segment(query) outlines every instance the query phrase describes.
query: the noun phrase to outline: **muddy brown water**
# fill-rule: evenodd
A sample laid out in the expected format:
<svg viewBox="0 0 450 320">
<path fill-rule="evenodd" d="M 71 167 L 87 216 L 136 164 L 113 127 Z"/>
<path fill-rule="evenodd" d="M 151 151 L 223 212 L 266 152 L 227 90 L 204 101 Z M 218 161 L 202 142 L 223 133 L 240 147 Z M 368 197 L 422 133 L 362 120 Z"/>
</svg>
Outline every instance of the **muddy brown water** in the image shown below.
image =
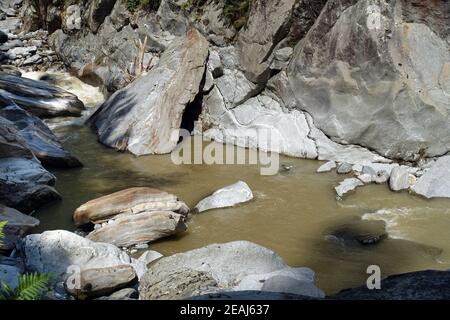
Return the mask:
<svg viewBox="0 0 450 320">
<path fill-rule="evenodd" d="M 150 245 L 150 249 L 156 250 L 166 255 L 201 247 L 213 243 L 221 243 L 236 240 L 248 240 L 269 248 L 281 256 L 290 266 L 306 266 L 315 270 L 317 285 L 327 293 L 332 294 L 342 289 L 365 284 L 367 267 L 374 264 L 380 266 L 383 277 L 392 274 L 427 269 L 450 269 L 450 201 L 445 199 L 427 200 L 404 192 L 398 193 L 391 192 L 386 185 L 371 185 L 361 188 L 341 201 L 337 201 L 333 189 L 345 176 L 334 173 L 315 173 L 320 161 L 281 157 L 280 163 L 291 166 L 292 170 L 280 172 L 272 176 L 262 176 L 257 165 L 174 165 L 169 155 L 156 155 L 140 157 L 114 151 L 99 144 L 95 135 L 90 129 L 80 125 L 55 127 L 55 131 L 65 146 L 84 163 L 84 167 L 70 170 L 51 170 L 57 177 L 57 188 L 64 200 L 46 206 L 34 214 L 42 221 L 36 232 L 55 229 L 76 230 L 71 218 L 74 210 L 88 200 L 126 188 L 136 186 L 156 187 L 175 194 L 192 208 L 197 202 L 217 189 L 240 180 L 247 182 L 253 191 L 254 199 L 250 202 L 232 208 L 212 210 L 194 216 L 188 223 L 188 231 L 180 236 L 163 239 Z M 381 234 L 386 231 L 389 236 L 377 244 L 363 246 L 351 239 L 352 232 Z"/>
</svg>

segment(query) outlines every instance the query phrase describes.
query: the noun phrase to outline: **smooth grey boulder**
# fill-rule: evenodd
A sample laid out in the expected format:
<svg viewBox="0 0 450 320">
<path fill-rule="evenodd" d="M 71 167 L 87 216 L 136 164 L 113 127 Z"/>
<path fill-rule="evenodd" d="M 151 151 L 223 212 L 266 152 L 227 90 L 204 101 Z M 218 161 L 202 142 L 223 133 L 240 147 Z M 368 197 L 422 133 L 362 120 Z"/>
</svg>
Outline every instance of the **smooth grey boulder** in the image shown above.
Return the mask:
<svg viewBox="0 0 450 320">
<path fill-rule="evenodd" d="M 331 297 L 332 299 L 369 300 L 446 300 L 450 299 L 450 272 L 446 271 L 428 270 L 420 271 L 389 276 L 381 281 L 381 290 L 369 290 L 366 286 L 350 289 L 346 289 Z"/>
<path fill-rule="evenodd" d="M 112 220 L 91 232 L 86 238 L 98 242 L 104 242 L 113 244 L 119 247 L 130 247 L 137 244 L 147 243 L 169 236 L 178 234 L 187 230 L 184 216 L 170 211 L 154 211 L 150 212 L 144 212 L 116 218 Z"/>
<path fill-rule="evenodd" d="M 423 196 L 427 198 L 431 198 L 450 197 L 450 156 L 443 156 L 436 161 L 422 176 L 418 178 L 416 183 L 410 189 L 415 193 Z"/>
<path fill-rule="evenodd" d="M 40 234 L 34 234 L 26 236 L 23 241 L 22 246 L 27 270 L 43 273 L 52 272 L 56 278 L 64 278 L 77 270 L 81 271 L 91 269 L 106 268 L 115 267 L 123 265 L 130 265 L 134 267 L 134 261 L 124 252 L 112 244 L 95 242 L 65 230 L 53 230 L 51 231 L 46 231 Z M 69 265 L 74 268 L 68 270 Z M 139 271 L 135 269 L 137 274 L 139 275 Z"/>
<path fill-rule="evenodd" d="M 0 204 L 0 221 L 7 221 L 7 223 L 3 230 L 4 237 L 0 242 L 0 250 L 11 250 L 15 248 L 17 243 L 21 237 L 25 235 L 33 229 L 39 225 L 40 221 L 32 216 L 26 215 L 12 208 L 7 207 Z"/>
<path fill-rule="evenodd" d="M 422 156 L 438 156 L 450 151 L 450 117 L 446 116 L 450 108 L 448 96 L 450 91 L 450 66 L 448 22 L 449 5 L 444 1 L 428 3 L 418 0 L 410 1 L 398 0 L 386 2 L 367 0 L 329 0 L 314 25 L 296 47 L 290 64 L 287 70 L 291 90 L 287 99 L 294 98 L 296 106 L 310 113 L 316 126 L 336 142 L 365 146 L 386 157 L 407 160 L 416 160 Z"/>
<path fill-rule="evenodd" d="M 239 181 L 233 184 L 222 188 L 216 191 L 211 195 L 207 197 L 202 200 L 195 206 L 194 211 L 200 213 L 212 209 L 230 207 L 240 203 L 247 202 L 253 199 L 253 194 L 251 190 L 247 184 L 243 181 Z"/>
<path fill-rule="evenodd" d="M 347 174 L 351 172 L 352 172 L 352 164 L 345 162 L 340 164 L 339 164 L 337 168 L 337 173 L 342 174 Z"/>
<path fill-rule="evenodd" d="M 0 93 L 0 116 L 12 122 L 17 129 L 19 134 L 25 141 L 27 146 L 38 159 L 45 165 L 60 167 L 79 167 L 83 165 L 77 158 L 73 156 L 62 147 L 58 139 L 42 120 L 19 107 L 9 99 L 5 99 Z"/>
<path fill-rule="evenodd" d="M 158 293 L 158 281 L 167 281 L 170 275 L 180 275 L 178 281 L 172 285 L 170 292 L 176 295 L 172 296 L 167 295 L 163 298 L 170 299 L 179 298 L 178 292 L 186 288 L 186 278 L 181 275 L 189 274 L 193 282 L 187 281 L 193 290 L 185 293 L 183 298 L 190 294 L 199 295 L 206 293 L 216 293 L 222 291 L 228 291 L 237 289 L 244 290 L 252 290 L 256 282 L 262 287 L 262 282 L 270 273 L 283 270 L 294 279 L 299 278 L 306 282 L 314 283 L 314 273 L 306 268 L 291 268 L 277 255 L 273 251 L 250 242 L 244 241 L 236 241 L 222 244 L 214 244 L 198 249 L 162 258 L 151 265 L 146 273 L 141 279 L 139 289 L 140 299 L 149 299 Z M 249 284 L 241 283 L 248 276 L 254 277 L 245 281 Z M 315 291 L 316 296 L 323 296 L 323 292 Z M 304 293 L 311 294 L 310 288 Z M 300 274 L 297 269 L 302 269 Z"/>
<path fill-rule="evenodd" d="M 100 107 L 90 120 L 99 137 L 100 142 L 108 146 L 121 150 L 126 150 L 136 155 L 169 153 L 174 149 L 178 141 L 178 132 L 186 106 L 195 99 L 204 73 L 208 49 L 208 44 L 205 38 L 195 29 L 191 29 L 186 36 L 175 41 L 162 55 L 157 65 L 148 72 L 123 89 L 116 92 Z"/>
<path fill-rule="evenodd" d="M 342 199 L 344 195 L 354 190 L 358 187 L 364 185 L 364 183 L 360 180 L 356 178 L 349 178 L 344 180 L 338 185 L 338 186 L 334 188 L 336 192 L 337 196 L 338 199 Z"/>
<path fill-rule="evenodd" d="M 138 259 L 138 260 L 143 262 L 147 265 L 152 262 L 164 256 L 160 253 L 156 251 L 150 250 L 147 251 L 145 251 Z"/>
<path fill-rule="evenodd" d="M 85 109 L 83 103 L 74 95 L 66 91 L 43 81 L 33 80 L 10 74 L 0 73 L 0 94 L 13 101 L 22 108 L 32 114 L 42 118 L 48 118 L 60 116 L 80 116 L 82 111 Z"/>
<path fill-rule="evenodd" d="M 134 300 L 138 298 L 138 291 L 132 288 L 125 288 L 112 293 L 111 295 L 98 298 L 98 300 Z"/>
<path fill-rule="evenodd" d="M 67 292 L 79 299 L 93 298 L 110 294 L 135 282 L 137 279 L 136 273 L 131 265 L 117 265 L 119 266 L 89 269 L 81 270 L 78 288 L 71 286 L 71 279 L 67 278 L 65 285 Z"/>
</svg>

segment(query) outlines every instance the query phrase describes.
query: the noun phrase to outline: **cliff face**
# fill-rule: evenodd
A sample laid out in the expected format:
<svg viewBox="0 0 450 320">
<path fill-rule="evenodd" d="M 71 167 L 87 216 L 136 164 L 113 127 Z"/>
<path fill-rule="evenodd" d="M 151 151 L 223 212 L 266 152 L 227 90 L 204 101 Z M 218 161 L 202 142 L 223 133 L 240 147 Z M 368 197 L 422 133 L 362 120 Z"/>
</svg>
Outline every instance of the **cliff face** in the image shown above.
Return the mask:
<svg viewBox="0 0 450 320">
<path fill-rule="evenodd" d="M 444 154 L 450 150 L 450 121 L 448 114 L 450 107 L 449 1 L 441 1 L 321 0 L 253 0 L 248 10 L 232 15 L 226 1 L 198 1 L 196 6 L 190 1 L 162 0 L 157 8 L 130 12 L 122 1 L 106 0 L 87 0 L 46 6 L 46 27 L 61 25 L 52 35 L 53 47 L 63 61 L 82 75 L 96 76 L 111 92 L 122 88 L 143 72 L 151 72 L 161 55 L 176 38 L 184 37 L 191 25 L 199 30 L 209 42 L 209 56 L 204 78 L 200 85 L 202 111 L 199 118 L 206 136 L 213 139 L 251 146 L 301 157 L 338 160 L 351 149 L 361 151 L 357 157 L 364 158 L 368 153 L 357 146 L 365 147 L 385 157 L 411 161 Z M 256 139 L 243 142 L 247 129 L 272 128 L 278 144 L 276 148 Z M 373 154 L 371 159 L 383 159 Z"/>
</svg>

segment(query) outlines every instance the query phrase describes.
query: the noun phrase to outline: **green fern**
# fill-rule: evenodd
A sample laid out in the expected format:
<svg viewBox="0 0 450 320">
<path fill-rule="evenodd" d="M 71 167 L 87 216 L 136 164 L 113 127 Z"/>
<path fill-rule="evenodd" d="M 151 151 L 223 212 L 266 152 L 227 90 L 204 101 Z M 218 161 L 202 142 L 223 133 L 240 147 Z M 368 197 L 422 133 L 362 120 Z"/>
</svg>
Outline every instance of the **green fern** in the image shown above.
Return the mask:
<svg viewBox="0 0 450 320">
<path fill-rule="evenodd" d="M 48 289 L 48 285 L 51 275 L 51 274 L 26 273 L 18 276 L 18 285 L 16 289 L 12 290 L 7 284 L 3 283 L 0 289 L 0 300 L 39 300 L 46 293 Z"/>
<path fill-rule="evenodd" d="M 0 221 L 0 246 L 3 245 L 3 241 L 5 234 L 4 236 L 4 231 L 3 233 L 4 228 L 8 222 L 9 221 Z"/>
</svg>

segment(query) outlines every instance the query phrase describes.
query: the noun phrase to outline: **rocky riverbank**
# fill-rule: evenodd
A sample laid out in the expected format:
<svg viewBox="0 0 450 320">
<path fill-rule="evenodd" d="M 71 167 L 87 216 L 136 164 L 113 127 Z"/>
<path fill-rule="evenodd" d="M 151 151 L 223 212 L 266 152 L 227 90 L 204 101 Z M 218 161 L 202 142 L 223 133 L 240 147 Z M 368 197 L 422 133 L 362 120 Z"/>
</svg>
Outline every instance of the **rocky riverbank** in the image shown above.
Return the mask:
<svg viewBox="0 0 450 320">
<path fill-rule="evenodd" d="M 34 80 L 21 77 L 22 72 L 53 69 L 71 70 L 81 78 L 100 83 L 108 97 L 87 122 L 105 146 L 139 156 L 171 153 L 180 141 L 173 138 L 173 131 L 183 129 L 210 140 L 296 157 L 327 161 L 318 165 L 317 173 L 335 171 L 344 178 L 335 188 L 337 201 L 343 201 L 351 191 L 368 184 L 386 184 L 394 192 L 406 191 L 428 198 L 450 198 L 449 120 L 450 96 L 450 32 L 445 18 L 450 12 L 449 7 L 437 1 L 427 6 L 417 1 L 333 0 L 312 2 L 307 0 L 249 1 L 247 10 L 230 14 L 230 3 L 211 0 L 201 1 L 196 5 L 184 0 L 161 0 L 154 6 L 129 9 L 123 1 L 91 0 L 60 2 L 17 0 L 5 0 L 0 7 L 0 220 L 8 220 L 5 235 L 0 263 L 0 279 L 13 288 L 17 285 L 17 275 L 26 272 L 53 273 L 49 299 L 167 299 L 246 298 L 268 293 L 263 297 L 325 298 L 324 292 L 315 285 L 315 271 L 305 267 L 290 267 L 273 251 L 252 242 L 240 241 L 215 244 L 165 257 L 154 251 L 145 251 L 138 259 L 134 255 L 158 240 L 181 235 L 189 229 L 191 216 L 214 209 L 245 205 L 249 201 L 259 201 L 243 180 L 214 191 L 191 210 L 177 195 L 159 189 L 133 186 L 80 204 L 73 214 L 74 225 L 82 227 L 78 234 L 59 229 L 28 235 L 39 223 L 38 217 L 28 216 L 41 206 L 61 199 L 52 169 L 82 167 L 82 161 L 67 151 L 47 124 L 62 117 L 80 117 L 86 109 L 79 97 L 50 83 L 46 77 Z M 386 291 L 375 294 L 361 288 L 340 293 L 332 299 L 364 298 L 447 298 L 448 272 L 427 271 L 385 278 Z M 351 235 L 361 245 L 375 245 L 387 236 L 382 233 Z M 418 279 L 424 283 L 411 294 L 401 290 Z M 271 137 L 248 134 L 269 129 Z M 346 239 L 338 232 L 333 237 Z"/>
</svg>

